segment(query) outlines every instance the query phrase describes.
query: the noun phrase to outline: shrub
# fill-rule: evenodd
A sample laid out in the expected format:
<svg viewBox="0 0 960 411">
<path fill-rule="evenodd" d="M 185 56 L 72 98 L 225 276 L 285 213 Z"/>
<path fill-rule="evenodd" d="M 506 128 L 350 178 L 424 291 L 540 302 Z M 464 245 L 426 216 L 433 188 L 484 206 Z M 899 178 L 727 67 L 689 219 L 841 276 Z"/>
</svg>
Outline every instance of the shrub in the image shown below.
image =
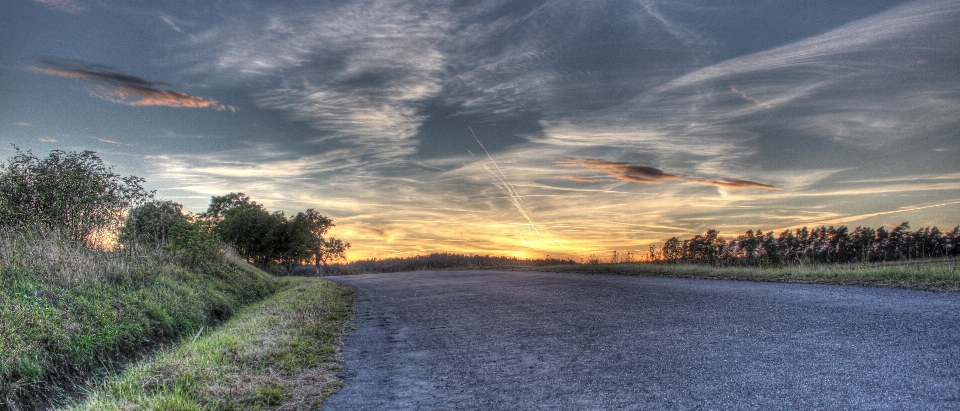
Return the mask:
<svg viewBox="0 0 960 411">
<path fill-rule="evenodd" d="M 75 152 L 53 151 L 43 160 L 14 146 L 17 154 L 0 166 L 0 228 L 11 229 L 34 229 L 63 231 L 73 240 L 91 240 L 91 236 L 101 230 L 117 230 L 122 222 L 124 211 L 150 200 L 154 194 L 142 188 L 143 179 L 135 176 L 120 177 L 92 151 Z"/>
</svg>

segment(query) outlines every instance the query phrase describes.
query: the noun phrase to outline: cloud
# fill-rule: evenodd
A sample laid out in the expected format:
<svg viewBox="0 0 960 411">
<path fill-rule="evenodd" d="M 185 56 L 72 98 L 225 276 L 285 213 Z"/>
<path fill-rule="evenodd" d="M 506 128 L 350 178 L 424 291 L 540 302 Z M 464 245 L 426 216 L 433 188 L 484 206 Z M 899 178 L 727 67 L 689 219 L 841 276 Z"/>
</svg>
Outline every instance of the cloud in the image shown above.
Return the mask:
<svg viewBox="0 0 960 411">
<path fill-rule="evenodd" d="M 692 180 L 696 183 L 716 186 L 718 187 L 735 189 L 754 188 L 770 190 L 781 190 L 778 187 L 745 180 L 727 178 L 723 178 L 722 181 L 708 180 Z"/>
<path fill-rule="evenodd" d="M 175 23 L 171 17 L 165 14 L 161 14 L 159 17 L 162 21 L 170 27 L 177 32 L 182 33 L 183 33 L 183 30 Z"/>
<path fill-rule="evenodd" d="M 596 182 L 596 180 L 591 179 L 583 177 L 573 176 L 558 176 L 558 178 L 579 182 L 592 183 Z"/>
<path fill-rule="evenodd" d="M 563 166 L 580 166 L 596 170 L 602 171 L 615 178 L 627 181 L 648 184 L 657 184 L 664 180 L 682 180 L 681 176 L 665 173 L 658 169 L 652 167 L 641 165 L 633 165 L 626 163 L 613 162 L 596 159 L 568 159 L 559 161 L 556 164 Z"/>
<path fill-rule="evenodd" d="M 304 123 L 321 132 L 315 135 L 316 142 L 329 141 L 375 151 L 374 158 L 377 162 L 415 153 L 417 142 L 414 137 L 425 116 L 419 113 L 422 102 L 437 95 L 447 61 L 439 48 L 453 20 L 443 6 L 436 7 L 418 2 L 389 2 L 363 0 L 336 4 L 332 2 L 313 2 L 304 7 L 269 8 L 266 14 L 251 16 L 232 12 L 219 24 L 200 34 L 184 56 L 205 56 L 192 67 L 196 73 L 216 72 L 227 73 L 222 78 L 248 82 L 253 79 L 264 87 L 255 96 L 258 105 L 285 113 L 288 118 Z"/>
<path fill-rule="evenodd" d="M 50 137 L 40 137 L 36 140 L 38 141 L 46 143 L 53 143 L 57 142 L 57 140 Z"/>
<path fill-rule="evenodd" d="M 86 10 L 86 6 L 75 1 L 71 0 L 32 0 L 49 8 L 73 14 L 78 14 L 83 12 Z"/>
<path fill-rule="evenodd" d="M 16 122 L 15 125 L 17 125 L 19 127 L 28 127 L 32 126 L 32 124 L 27 122 Z"/>
<path fill-rule="evenodd" d="M 93 82 L 97 84 L 87 90 L 91 95 L 111 102 L 133 106 L 157 106 L 199 108 L 213 108 L 217 110 L 225 110 L 236 111 L 236 107 L 220 104 L 216 100 L 199 97 L 176 91 L 160 89 L 170 84 L 148 81 L 141 78 L 121 73 L 110 67 L 73 61 L 59 61 L 43 60 L 40 66 L 31 66 L 29 70 L 38 73 L 60 77 Z"/>
<path fill-rule="evenodd" d="M 821 70 L 828 69 L 849 71 L 858 68 L 848 60 L 827 65 L 824 58 L 847 53 L 859 52 L 883 42 L 896 39 L 920 28 L 951 21 L 960 8 L 960 1 L 927 0 L 910 3 L 838 28 L 821 35 L 766 51 L 732 59 L 693 72 L 676 79 L 663 87 L 660 91 L 688 86 L 721 78 L 727 78 L 765 70 L 787 68 L 808 67 Z"/>
</svg>

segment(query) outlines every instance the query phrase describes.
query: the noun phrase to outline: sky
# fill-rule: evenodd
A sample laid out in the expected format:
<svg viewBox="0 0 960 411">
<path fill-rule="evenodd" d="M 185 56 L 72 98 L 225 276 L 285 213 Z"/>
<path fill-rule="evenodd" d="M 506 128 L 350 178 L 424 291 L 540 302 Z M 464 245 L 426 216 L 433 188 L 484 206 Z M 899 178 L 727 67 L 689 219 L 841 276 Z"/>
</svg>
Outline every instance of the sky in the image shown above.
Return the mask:
<svg viewBox="0 0 960 411">
<path fill-rule="evenodd" d="M 395 1 L 358 0 L 290 1 L 1 0 L 0 11 L 0 158 L 11 158 L 14 145 L 42 156 L 52 150 L 94 150 L 120 174 L 144 177 L 148 188 L 196 213 L 205 210 L 212 196 L 242 191 L 271 210 L 295 214 L 311 207 L 335 220 L 332 235 L 352 244 L 348 259 L 401 257 L 438 252 L 525 257 L 607 258 L 614 251 L 644 255 L 650 245 L 715 229 L 724 235 L 826 225 L 878 227 L 908 221 L 913 228 L 932 226 L 949 229 L 960 224 L 960 0 L 835 0 Z"/>
</svg>

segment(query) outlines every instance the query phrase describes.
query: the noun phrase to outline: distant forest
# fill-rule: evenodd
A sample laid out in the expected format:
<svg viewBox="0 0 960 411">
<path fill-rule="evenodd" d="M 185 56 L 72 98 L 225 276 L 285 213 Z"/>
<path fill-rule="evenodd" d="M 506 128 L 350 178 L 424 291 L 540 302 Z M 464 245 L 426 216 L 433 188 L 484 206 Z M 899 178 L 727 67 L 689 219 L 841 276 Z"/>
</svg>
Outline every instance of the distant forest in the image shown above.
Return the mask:
<svg viewBox="0 0 960 411">
<path fill-rule="evenodd" d="M 915 259 L 953 257 L 960 255 L 960 226 L 945 234 L 936 227 L 926 227 L 912 232 L 908 223 L 904 222 L 889 231 L 882 227 L 878 229 L 858 227 L 851 231 L 845 226 L 833 227 L 803 228 L 783 231 L 776 238 L 772 231 L 766 232 L 749 230 L 744 234 L 728 240 L 720 237 L 720 232 L 712 229 L 686 240 L 675 237 L 667 240 L 662 247 L 650 246 L 649 261 L 694 263 L 714 265 L 771 266 L 812 263 L 835 263 L 884 262 Z"/>
<path fill-rule="evenodd" d="M 361 260 L 345 264 L 332 264 L 326 269 L 325 274 L 354 274 L 396 272 L 423 270 L 452 269 L 501 268 L 532 267 L 539 267 L 566 264 L 576 264 L 574 260 L 553 259 L 548 257 L 544 259 L 519 259 L 515 257 L 469 255 L 448 253 L 434 253 L 427 255 L 419 255 L 411 257 Z M 316 267 L 302 266 L 293 271 L 293 275 L 313 275 Z"/>
</svg>

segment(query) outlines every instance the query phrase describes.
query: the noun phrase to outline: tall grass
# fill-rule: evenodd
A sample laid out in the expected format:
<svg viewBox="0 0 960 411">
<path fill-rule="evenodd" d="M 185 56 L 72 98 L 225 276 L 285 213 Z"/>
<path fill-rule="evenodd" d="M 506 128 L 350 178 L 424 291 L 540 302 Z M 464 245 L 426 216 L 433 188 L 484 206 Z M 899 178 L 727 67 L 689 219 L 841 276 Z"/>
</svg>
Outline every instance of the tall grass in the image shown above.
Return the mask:
<svg viewBox="0 0 960 411">
<path fill-rule="evenodd" d="M 54 232 L 0 231 L 0 409 L 14 410 L 46 408 L 63 402 L 71 395 L 91 385 L 97 378 L 111 373 L 141 353 L 225 319 L 242 306 L 266 297 L 278 288 L 278 281 L 225 252 L 213 253 L 200 260 L 183 258 L 159 251 L 130 251 L 94 249 Z"/>
</svg>

